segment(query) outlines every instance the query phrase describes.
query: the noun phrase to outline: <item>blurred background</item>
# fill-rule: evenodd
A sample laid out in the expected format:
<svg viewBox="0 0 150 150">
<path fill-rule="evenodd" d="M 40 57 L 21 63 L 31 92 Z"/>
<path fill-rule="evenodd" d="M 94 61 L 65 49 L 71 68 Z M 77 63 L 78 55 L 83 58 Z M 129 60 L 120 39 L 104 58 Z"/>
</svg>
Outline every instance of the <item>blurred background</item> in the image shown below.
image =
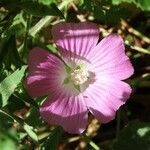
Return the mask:
<svg viewBox="0 0 150 150">
<path fill-rule="evenodd" d="M 150 150 L 150 66 L 150 0 L 0 0 L 0 150 L 135 150 Z M 37 98 L 36 101 L 28 95 L 24 87 L 24 77 L 26 76 L 27 62 L 27 56 L 30 50 L 35 46 L 42 47 L 54 53 L 57 53 L 51 34 L 51 27 L 55 24 L 63 21 L 70 22 L 79 22 L 88 21 L 95 22 L 100 28 L 100 39 L 101 39 L 111 33 L 116 33 L 121 35 L 125 42 L 126 52 L 130 58 L 134 67 L 135 71 L 134 75 L 126 81 L 132 86 L 133 90 L 132 95 L 125 105 L 121 107 L 117 114 L 116 119 L 107 124 L 100 124 L 93 116 L 89 115 L 89 124 L 84 134 L 80 135 L 72 135 L 65 132 L 60 127 L 50 126 L 43 122 L 39 115 L 39 106 L 44 97 Z"/>
</svg>

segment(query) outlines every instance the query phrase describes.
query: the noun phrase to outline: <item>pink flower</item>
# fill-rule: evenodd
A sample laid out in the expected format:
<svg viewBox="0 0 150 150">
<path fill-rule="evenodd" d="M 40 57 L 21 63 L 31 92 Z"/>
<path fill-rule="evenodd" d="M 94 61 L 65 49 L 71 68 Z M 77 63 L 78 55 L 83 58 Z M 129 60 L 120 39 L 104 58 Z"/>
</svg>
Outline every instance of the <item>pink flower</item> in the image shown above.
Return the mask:
<svg viewBox="0 0 150 150">
<path fill-rule="evenodd" d="M 98 44 L 99 36 L 99 28 L 93 23 L 85 22 L 83 23 L 61 23 L 53 26 L 52 31 L 53 37 L 59 51 L 63 59 L 69 67 L 68 67 L 58 58 L 49 52 L 40 48 L 35 48 L 31 50 L 28 60 L 29 72 L 26 82 L 27 91 L 32 97 L 36 97 L 46 95 L 48 96 L 40 108 L 41 115 L 48 124 L 59 125 L 63 127 L 68 133 L 82 133 L 86 128 L 88 117 L 88 110 L 102 123 L 107 123 L 115 118 L 115 114 L 119 107 L 124 104 L 131 94 L 131 89 L 129 85 L 121 80 L 126 79 L 132 75 L 134 71 L 129 59 L 125 54 L 125 50 L 124 43 L 121 37 L 113 34 L 106 37 Z"/>
</svg>

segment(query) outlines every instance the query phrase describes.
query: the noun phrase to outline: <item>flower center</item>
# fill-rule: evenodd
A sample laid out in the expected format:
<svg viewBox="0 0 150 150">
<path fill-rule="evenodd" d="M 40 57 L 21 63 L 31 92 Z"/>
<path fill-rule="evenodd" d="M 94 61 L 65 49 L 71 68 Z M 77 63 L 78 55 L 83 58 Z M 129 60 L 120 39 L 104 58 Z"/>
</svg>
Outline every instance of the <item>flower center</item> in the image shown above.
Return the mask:
<svg viewBox="0 0 150 150">
<path fill-rule="evenodd" d="M 87 81 L 89 77 L 89 72 L 88 71 L 84 69 L 84 70 L 80 68 L 79 69 L 75 69 L 72 73 L 71 72 L 70 79 L 73 83 L 73 84 L 77 85 L 81 85 Z"/>
<path fill-rule="evenodd" d="M 65 80 L 64 81 L 63 84 L 72 85 L 73 85 L 76 90 L 80 92 L 81 88 L 81 84 L 82 85 L 86 82 L 91 78 L 91 74 L 90 73 L 86 68 L 84 65 L 85 64 L 78 64 L 80 65 L 75 65 L 77 66 L 73 69 L 71 69 L 68 65 L 66 68 L 67 77 L 63 79 Z"/>
</svg>

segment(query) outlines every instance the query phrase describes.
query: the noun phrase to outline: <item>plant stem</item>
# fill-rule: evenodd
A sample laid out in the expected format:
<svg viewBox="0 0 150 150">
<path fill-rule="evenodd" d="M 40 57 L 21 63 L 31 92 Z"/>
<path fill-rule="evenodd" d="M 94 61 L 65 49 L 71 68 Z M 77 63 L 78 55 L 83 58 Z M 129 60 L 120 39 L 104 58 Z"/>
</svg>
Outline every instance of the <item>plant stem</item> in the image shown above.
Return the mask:
<svg viewBox="0 0 150 150">
<path fill-rule="evenodd" d="M 126 21 L 122 19 L 121 22 L 124 27 L 127 28 L 128 32 L 140 38 L 145 42 L 149 44 L 150 44 L 150 38 L 147 37 L 141 33 L 137 30 L 130 26 Z"/>
<path fill-rule="evenodd" d="M 149 54 L 150 56 L 150 51 L 141 47 L 135 45 L 131 45 L 127 42 L 129 41 L 125 41 L 125 45 L 129 46 L 130 48 L 137 51 L 145 54 Z M 106 36 L 110 34 L 106 29 L 102 28 L 101 27 L 101 31 L 104 37 L 105 36 Z"/>
<path fill-rule="evenodd" d="M 135 45 L 131 45 L 127 42 L 125 40 L 125 45 L 129 46 L 130 48 L 137 51 L 145 54 L 149 54 L 150 56 L 150 51 L 141 47 Z"/>
<path fill-rule="evenodd" d="M 130 46 L 130 48 L 137 51 L 142 53 L 149 54 L 150 56 L 150 51 L 147 50 L 141 47 L 139 47 L 135 45 L 134 46 Z"/>
<path fill-rule="evenodd" d="M 31 15 L 28 15 L 27 21 L 26 32 L 24 41 L 23 46 L 22 58 L 23 58 L 26 52 L 27 48 L 27 43 L 29 32 L 30 25 L 32 17 Z"/>
<path fill-rule="evenodd" d="M 48 22 L 54 19 L 56 17 L 54 16 L 47 16 L 45 17 L 44 17 L 33 27 L 29 30 L 29 34 L 34 37 L 39 30 Z M 73 1 L 74 0 L 67 0 L 63 1 L 58 7 L 61 11 L 65 6 L 66 8 L 66 4 L 67 5 Z"/>
<path fill-rule="evenodd" d="M 95 150 L 101 150 L 99 146 L 94 143 L 87 135 L 83 135 L 83 138 L 87 141 L 85 142 L 89 143 L 90 146 Z"/>
<path fill-rule="evenodd" d="M 121 114 L 121 110 L 119 109 L 117 113 L 117 120 L 116 133 L 116 138 L 117 140 L 120 132 L 120 127 L 121 117 L 120 119 Z"/>
</svg>

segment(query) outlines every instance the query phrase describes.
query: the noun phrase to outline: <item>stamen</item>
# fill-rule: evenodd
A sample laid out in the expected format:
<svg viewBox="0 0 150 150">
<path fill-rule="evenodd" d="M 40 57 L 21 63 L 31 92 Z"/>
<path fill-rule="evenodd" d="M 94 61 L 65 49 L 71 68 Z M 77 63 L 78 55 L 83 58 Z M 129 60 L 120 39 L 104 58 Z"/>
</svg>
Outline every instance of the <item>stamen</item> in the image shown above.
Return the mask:
<svg viewBox="0 0 150 150">
<path fill-rule="evenodd" d="M 85 70 L 79 69 L 75 69 L 73 73 L 72 72 L 70 78 L 72 82 L 76 85 L 81 85 L 87 81 L 89 77 L 89 72 L 88 71 L 84 69 Z"/>
</svg>

